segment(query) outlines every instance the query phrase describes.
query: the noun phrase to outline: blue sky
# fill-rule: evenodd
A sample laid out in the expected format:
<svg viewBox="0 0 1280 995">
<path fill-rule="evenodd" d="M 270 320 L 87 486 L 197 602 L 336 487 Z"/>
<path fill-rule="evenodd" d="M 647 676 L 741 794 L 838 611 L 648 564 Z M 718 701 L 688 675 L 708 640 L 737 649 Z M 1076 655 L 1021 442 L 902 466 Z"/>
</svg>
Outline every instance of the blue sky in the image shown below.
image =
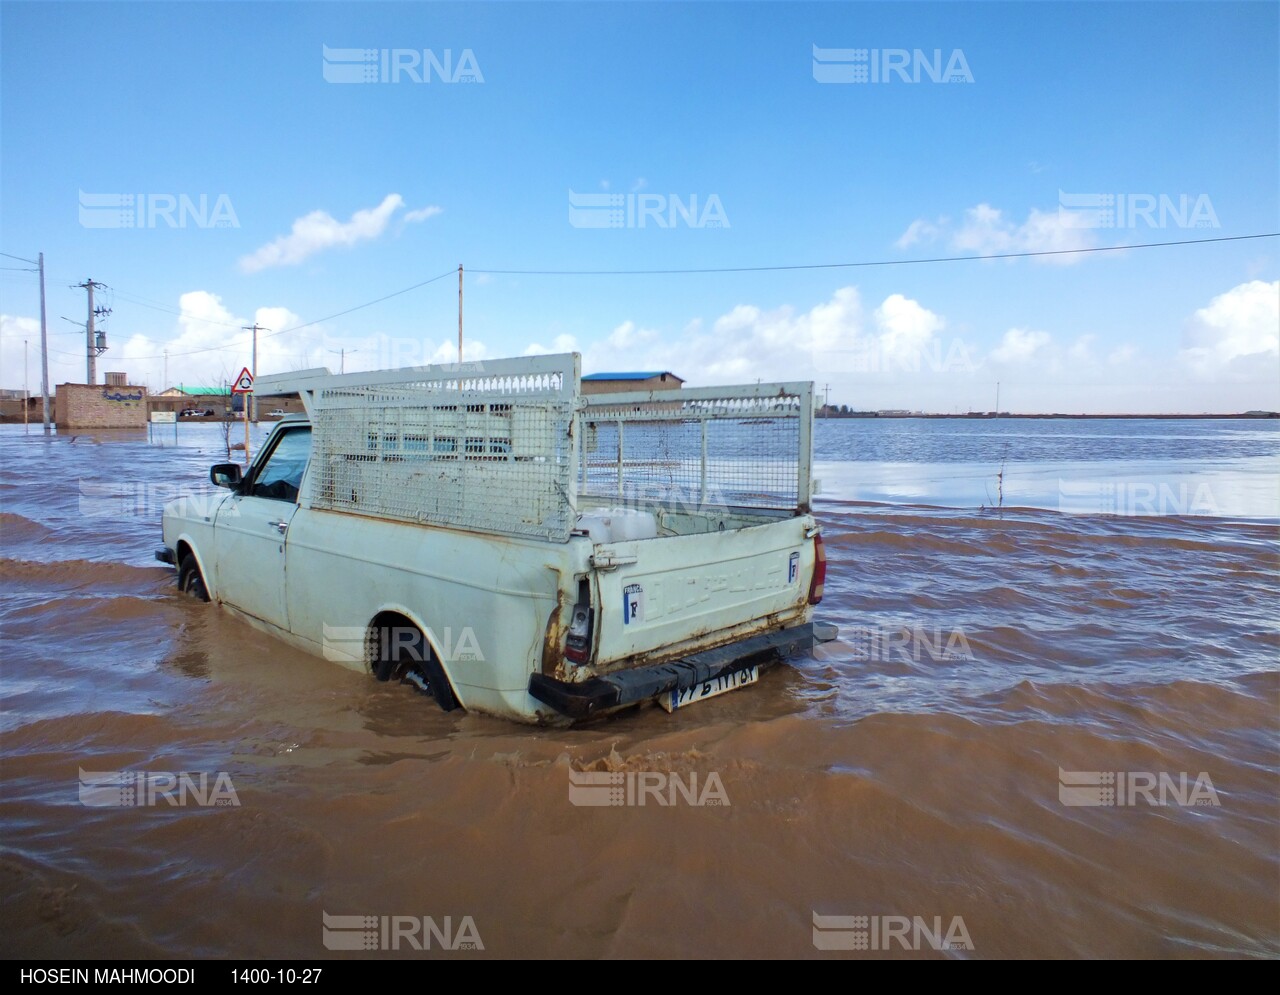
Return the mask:
<svg viewBox="0 0 1280 995">
<path fill-rule="evenodd" d="M 1280 239 L 1050 257 L 742 273 L 616 276 L 514 275 L 481 271 L 699 269 L 925 259 L 1280 232 L 1280 7 L 1273 4 L 817 4 L 5 3 L 0 9 L 0 251 L 47 261 L 52 382 L 84 379 L 82 322 L 87 277 L 107 284 L 109 350 L 98 363 L 158 389 L 168 383 L 220 381 L 249 361 L 245 323 L 269 327 L 258 354 L 260 373 L 322 365 L 375 368 L 456 358 L 456 276 L 336 318 L 330 316 L 465 265 L 467 359 L 577 349 L 587 370 L 670 368 L 694 384 L 811 378 L 852 408 L 991 409 L 998 380 L 1003 410 L 1102 412 L 1280 409 Z M 0 269 L 0 387 L 22 387 L 22 339 L 38 342 L 38 299 L 31 274 Z M 608 214 L 592 204 L 571 211 L 570 193 L 621 197 L 620 226 L 585 228 Z M 133 194 L 133 228 L 102 227 L 120 194 Z M 363 58 L 355 49 L 373 51 L 374 83 L 339 82 Z M 1077 197 L 1117 196 L 1110 225 Z M 423 72 L 423 49 L 463 81 Z M 877 81 L 849 81 L 875 63 Z M 950 63 L 958 81 L 930 78 Z"/>
</svg>

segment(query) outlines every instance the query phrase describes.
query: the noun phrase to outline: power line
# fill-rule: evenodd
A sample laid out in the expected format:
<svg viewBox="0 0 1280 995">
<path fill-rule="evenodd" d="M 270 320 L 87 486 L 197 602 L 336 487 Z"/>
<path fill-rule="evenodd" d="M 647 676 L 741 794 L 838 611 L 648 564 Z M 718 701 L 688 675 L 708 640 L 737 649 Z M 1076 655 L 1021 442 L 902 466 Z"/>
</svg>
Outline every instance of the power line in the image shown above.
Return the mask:
<svg viewBox="0 0 1280 995">
<path fill-rule="evenodd" d="M 473 268 L 471 272 L 492 275 L 560 275 L 577 276 L 600 275 L 667 275 L 794 271 L 908 265 L 985 260 L 1039 257 L 1209 243 L 1277 237 L 1280 232 L 1257 234 L 1097 247 L 911 259 L 876 260 L 851 262 L 706 268 L 687 268 L 632 270 L 547 270 L 483 269 Z"/>
<path fill-rule="evenodd" d="M 352 307 L 325 317 L 302 323 L 264 335 L 259 336 L 259 339 L 273 337 L 319 324 L 366 308 L 431 284 L 454 274 L 457 270 L 451 269 L 437 276 L 370 301 Z M 227 346 L 222 345 L 184 352 L 169 352 L 169 357 L 192 355 L 224 350 Z M 132 360 L 150 360 L 163 358 L 163 354 L 156 356 L 148 356 L 128 357 Z"/>
<path fill-rule="evenodd" d="M 636 270 L 533 270 L 472 268 L 471 273 L 491 275 L 603 276 L 644 275 L 688 275 L 726 273 L 799 271 L 942 263 L 1068 255 L 1199 244 L 1205 244 L 1279 237 L 1280 232 L 1084 248 L 910 259 L 874 260 L 848 262 L 730 267 L 679 268 Z M 291 326 L 259 337 L 268 338 L 309 327 L 347 315 L 431 284 L 454 274 L 453 268 L 435 277 L 321 318 Z M 209 323 L 233 327 L 235 323 L 211 319 L 137 299 L 116 289 L 115 293 L 133 303 Z M 171 358 L 226 350 L 227 346 L 219 345 L 200 349 L 167 353 Z M 161 355 L 129 357 L 133 360 L 155 360 L 165 358 Z M 4 253 L 0 253 L 11 258 L 30 261 Z"/>
<path fill-rule="evenodd" d="M 14 339 L 22 337 L 23 333 L 18 330 L 13 332 L 0 332 L 0 339 Z M 48 333 L 48 337 L 69 336 L 75 335 L 80 336 L 84 334 L 82 330 L 79 332 L 52 332 Z M 83 323 L 76 322 L 83 327 Z"/>
<path fill-rule="evenodd" d="M 241 327 L 238 322 L 217 320 L 200 315 L 165 306 L 155 302 L 148 302 L 144 299 L 140 299 L 115 288 L 115 294 L 128 303 L 137 305 L 210 324 L 215 324 L 230 327 Z"/>
</svg>

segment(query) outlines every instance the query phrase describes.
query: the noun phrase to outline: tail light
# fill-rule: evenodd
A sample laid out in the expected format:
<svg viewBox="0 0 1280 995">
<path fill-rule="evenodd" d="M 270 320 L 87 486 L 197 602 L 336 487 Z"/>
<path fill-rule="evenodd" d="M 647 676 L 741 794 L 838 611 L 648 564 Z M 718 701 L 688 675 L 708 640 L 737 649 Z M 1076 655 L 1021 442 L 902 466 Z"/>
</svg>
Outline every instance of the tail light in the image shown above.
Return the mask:
<svg viewBox="0 0 1280 995">
<path fill-rule="evenodd" d="M 815 563 L 807 602 L 811 605 L 818 605 L 823 600 L 825 582 L 827 570 L 827 559 L 822 537 L 820 533 L 814 536 L 815 552 Z"/>
<path fill-rule="evenodd" d="M 593 610 L 588 603 L 579 603 L 574 605 L 565 648 L 565 659 L 577 664 L 586 663 L 590 657 L 593 614 Z"/>
</svg>

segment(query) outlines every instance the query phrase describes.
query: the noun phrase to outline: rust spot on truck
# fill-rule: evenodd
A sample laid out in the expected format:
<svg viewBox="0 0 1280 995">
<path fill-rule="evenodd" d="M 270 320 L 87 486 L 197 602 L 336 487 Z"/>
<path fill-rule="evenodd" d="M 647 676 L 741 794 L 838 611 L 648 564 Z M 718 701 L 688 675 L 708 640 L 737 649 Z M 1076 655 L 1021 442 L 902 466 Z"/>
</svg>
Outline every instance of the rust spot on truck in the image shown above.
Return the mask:
<svg viewBox="0 0 1280 995">
<path fill-rule="evenodd" d="M 543 675 L 565 680 L 565 661 L 563 651 L 563 640 L 564 634 L 563 617 L 567 599 L 566 594 L 562 587 L 557 586 L 557 601 L 550 613 L 544 632 L 541 671 Z"/>
</svg>

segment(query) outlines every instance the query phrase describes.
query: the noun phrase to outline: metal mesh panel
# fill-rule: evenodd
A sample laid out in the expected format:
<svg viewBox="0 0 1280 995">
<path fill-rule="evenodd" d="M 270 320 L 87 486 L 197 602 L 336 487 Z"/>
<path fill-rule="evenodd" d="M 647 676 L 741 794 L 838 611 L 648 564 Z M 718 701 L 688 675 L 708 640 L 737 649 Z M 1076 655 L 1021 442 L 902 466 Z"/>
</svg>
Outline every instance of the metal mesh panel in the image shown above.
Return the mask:
<svg viewBox="0 0 1280 995">
<path fill-rule="evenodd" d="M 559 371 L 463 375 L 424 368 L 417 380 L 400 376 L 391 382 L 350 382 L 352 378 L 334 378 L 334 386 L 320 386 L 309 396 L 313 430 L 313 456 L 306 499 L 312 507 L 496 533 L 567 541 L 574 522 L 572 426 L 576 385 L 576 362 Z"/>
<path fill-rule="evenodd" d="M 618 397 L 591 397 L 585 401 L 580 413 L 582 449 L 578 493 L 584 497 L 644 506 L 650 504 L 691 508 L 714 506 L 795 510 L 808 506 L 812 405 L 810 384 L 788 384 L 751 387 L 705 388 Z"/>
</svg>

